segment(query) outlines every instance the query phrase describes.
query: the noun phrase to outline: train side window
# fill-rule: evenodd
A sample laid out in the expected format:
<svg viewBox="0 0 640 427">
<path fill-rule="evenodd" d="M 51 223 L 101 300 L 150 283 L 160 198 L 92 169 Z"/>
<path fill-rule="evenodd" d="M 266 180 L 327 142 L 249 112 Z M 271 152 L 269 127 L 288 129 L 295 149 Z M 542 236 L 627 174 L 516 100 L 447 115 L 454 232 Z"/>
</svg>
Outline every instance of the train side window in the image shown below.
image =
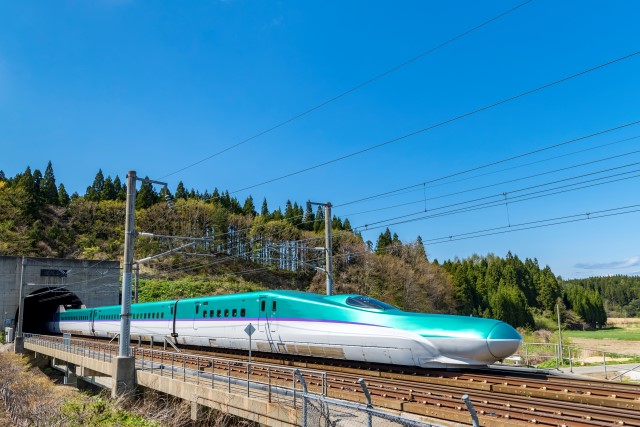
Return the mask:
<svg viewBox="0 0 640 427">
<path fill-rule="evenodd" d="M 147 313 L 144 313 L 144 319 L 148 318 L 147 317 Z"/>
<path fill-rule="evenodd" d="M 272 301 L 272 311 L 275 312 L 276 310 L 276 301 L 274 301 L 276 300 Z"/>
<path fill-rule="evenodd" d="M 207 310 L 203 310 L 203 318 L 206 318 L 207 316 Z"/>
<path fill-rule="evenodd" d="M 243 307 L 240 311 L 240 315 L 241 317 L 245 317 L 246 313 L 245 307 L 244 309 Z"/>
<path fill-rule="evenodd" d="M 161 318 L 162 318 L 166 317 L 164 316 L 164 312 L 161 313 Z"/>
<path fill-rule="evenodd" d="M 266 302 L 267 301 L 263 300 L 261 302 L 261 311 L 263 311 L 264 312 L 266 308 Z"/>
<path fill-rule="evenodd" d="M 224 317 L 229 317 L 229 309 L 225 309 L 224 312 Z"/>
<path fill-rule="evenodd" d="M 237 317 L 237 309 L 233 309 L 232 312 L 232 317 Z"/>
<path fill-rule="evenodd" d="M 214 317 L 214 310 L 210 310 L 209 313 L 209 317 L 212 318 Z"/>
<path fill-rule="evenodd" d="M 221 311 L 219 308 L 217 311 L 217 317 L 221 317 Z"/>
<path fill-rule="evenodd" d="M 197 315 L 199 312 L 199 306 L 200 305 L 196 304 L 196 310 L 195 311 Z"/>
<path fill-rule="evenodd" d="M 171 305 L 171 315 L 173 315 L 174 309 L 173 305 L 172 307 Z"/>
</svg>

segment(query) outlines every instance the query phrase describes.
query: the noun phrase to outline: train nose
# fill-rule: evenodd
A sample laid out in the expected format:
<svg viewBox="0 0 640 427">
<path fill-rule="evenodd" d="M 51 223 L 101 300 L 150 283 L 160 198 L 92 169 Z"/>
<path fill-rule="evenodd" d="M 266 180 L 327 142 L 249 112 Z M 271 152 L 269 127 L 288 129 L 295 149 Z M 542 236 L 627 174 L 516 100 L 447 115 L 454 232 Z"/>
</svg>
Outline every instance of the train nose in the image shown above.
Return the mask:
<svg viewBox="0 0 640 427">
<path fill-rule="evenodd" d="M 511 326 L 502 322 L 495 325 L 490 332 L 486 340 L 489 351 L 496 359 L 502 359 L 511 355 L 516 352 L 521 342 L 522 338 L 518 332 Z"/>
</svg>

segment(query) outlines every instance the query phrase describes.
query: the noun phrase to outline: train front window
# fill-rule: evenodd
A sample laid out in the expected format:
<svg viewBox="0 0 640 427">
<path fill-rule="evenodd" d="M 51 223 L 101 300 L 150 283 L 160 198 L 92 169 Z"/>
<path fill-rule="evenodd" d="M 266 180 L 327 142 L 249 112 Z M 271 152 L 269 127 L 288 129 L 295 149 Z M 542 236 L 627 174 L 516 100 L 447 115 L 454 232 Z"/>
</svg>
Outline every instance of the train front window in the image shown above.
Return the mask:
<svg viewBox="0 0 640 427">
<path fill-rule="evenodd" d="M 396 309 L 396 307 L 366 296 L 356 296 L 354 297 L 350 297 L 346 299 L 346 304 L 355 307 L 367 309 L 385 310 L 392 309 Z"/>
</svg>

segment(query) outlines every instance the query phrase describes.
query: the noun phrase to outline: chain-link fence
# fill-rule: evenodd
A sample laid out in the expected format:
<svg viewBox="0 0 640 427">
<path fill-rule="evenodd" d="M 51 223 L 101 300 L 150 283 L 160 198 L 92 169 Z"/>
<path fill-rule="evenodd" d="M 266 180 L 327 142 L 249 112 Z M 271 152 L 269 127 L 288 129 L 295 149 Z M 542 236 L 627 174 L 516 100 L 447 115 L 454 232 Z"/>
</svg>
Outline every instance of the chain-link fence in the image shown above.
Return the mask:
<svg viewBox="0 0 640 427">
<path fill-rule="evenodd" d="M 304 391 L 302 395 L 302 414 L 301 427 L 359 427 L 363 426 L 370 427 L 421 427 L 440 426 L 434 424 L 377 410 L 373 407 L 370 393 L 363 378 L 358 381 L 366 397 L 367 404 L 365 405 L 359 403 L 329 398 L 325 395 L 312 394 L 308 393 L 307 384 L 300 371 L 296 370 L 295 374 L 299 379 Z M 474 427 L 478 426 L 477 417 L 474 410 L 470 407 Z"/>
<path fill-rule="evenodd" d="M 377 410 L 371 406 L 341 400 L 337 400 L 317 395 L 311 395 L 305 394 L 303 397 L 303 412 L 302 427 L 407 427 L 428 427 L 437 425 Z"/>
</svg>

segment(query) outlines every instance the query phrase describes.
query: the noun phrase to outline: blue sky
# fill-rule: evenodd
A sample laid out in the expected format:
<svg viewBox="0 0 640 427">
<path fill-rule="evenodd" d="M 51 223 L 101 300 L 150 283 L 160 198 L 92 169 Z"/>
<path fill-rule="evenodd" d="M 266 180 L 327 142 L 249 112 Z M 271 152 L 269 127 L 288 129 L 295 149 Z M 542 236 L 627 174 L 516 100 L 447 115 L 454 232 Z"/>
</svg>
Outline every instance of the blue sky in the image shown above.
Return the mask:
<svg viewBox="0 0 640 427">
<path fill-rule="evenodd" d="M 335 213 L 359 227 L 365 238 L 374 241 L 395 216 L 411 219 L 452 210 L 444 205 L 471 206 L 473 199 L 511 203 L 390 226 L 404 242 L 422 235 L 430 258 L 445 259 L 492 252 L 503 256 L 510 250 L 521 257 L 535 257 L 564 277 L 640 272 L 638 208 L 615 209 L 638 204 L 638 182 L 640 125 L 633 125 L 471 173 L 382 198 L 349 204 L 359 199 L 424 182 L 640 120 L 640 54 L 504 104 L 348 159 L 251 189 L 246 188 L 422 129 L 640 50 L 639 3 L 632 1 L 535 1 L 303 117 L 190 168 L 177 171 L 312 108 L 522 3 L 517 1 L 291 2 L 252 1 L 146 2 L 131 0 L 4 2 L 0 11 L 0 168 L 10 177 L 30 166 L 43 170 L 51 159 L 58 181 L 82 195 L 100 167 L 106 175 L 123 177 L 131 169 L 155 179 L 165 179 L 173 190 L 179 181 L 199 190 L 227 189 L 242 201 L 251 193 L 258 206 L 266 195 L 271 209 L 291 201 L 332 201 Z M 585 221 L 457 240 L 479 230 L 507 231 L 542 220 L 580 215 Z M 552 186 L 560 194 L 532 193 Z M 452 235 L 450 243 L 436 239 Z"/>
</svg>

